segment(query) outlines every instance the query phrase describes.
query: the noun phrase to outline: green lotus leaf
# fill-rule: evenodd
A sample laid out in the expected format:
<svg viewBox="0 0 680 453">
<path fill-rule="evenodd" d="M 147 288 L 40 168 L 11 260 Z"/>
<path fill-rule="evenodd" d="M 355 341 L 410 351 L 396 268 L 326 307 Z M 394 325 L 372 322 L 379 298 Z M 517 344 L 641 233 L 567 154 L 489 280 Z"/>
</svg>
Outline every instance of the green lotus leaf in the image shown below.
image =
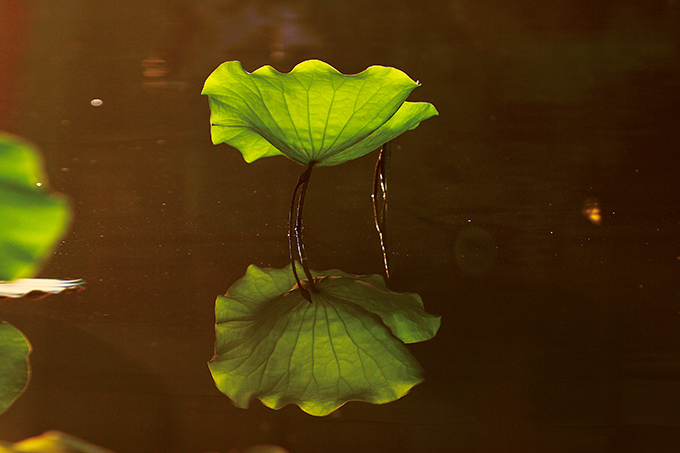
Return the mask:
<svg viewBox="0 0 680 453">
<path fill-rule="evenodd" d="M 99 447 L 74 436 L 57 431 L 48 431 L 41 435 L 23 440 L 6 447 L 5 451 L 15 453 L 53 453 L 57 452 L 62 453 L 113 453 L 112 451 Z M 0 453 L 2 453 L 3 449 L 0 449 Z"/>
<path fill-rule="evenodd" d="M 311 415 L 325 416 L 352 399 L 378 404 L 390 402 L 402 397 L 415 385 L 422 381 L 421 367 L 403 344 L 431 339 L 439 327 L 440 319 L 424 312 L 421 299 L 417 294 L 397 293 L 388 290 L 382 277 L 377 275 L 357 276 L 334 270 L 312 273 L 318 292 L 311 292 L 312 302 L 308 302 L 299 291 L 290 265 L 283 269 L 263 269 L 250 265 L 244 276 L 230 287 L 226 295 L 218 297 L 216 303 L 216 353 L 208 364 L 218 389 L 230 397 L 237 407 L 247 408 L 253 398 L 258 398 L 268 407 L 276 409 L 292 403 Z"/>
<path fill-rule="evenodd" d="M 38 152 L 30 145 L 24 141 L 8 134 L 0 134 L 0 217 L 2 224 L 0 231 L 0 280 L 9 280 L 33 275 L 41 261 L 45 260 L 58 239 L 64 233 L 69 220 L 69 207 L 65 198 L 48 192 L 46 177 L 42 170 L 42 164 Z"/>
<path fill-rule="evenodd" d="M 202 93 L 209 96 L 211 112 L 211 135 L 214 144 L 226 143 L 240 150 L 247 163 L 264 157 L 282 154 L 304 166 L 314 161 L 320 166 L 334 165 L 363 156 L 404 132 L 414 128 L 422 121 L 438 114 L 434 106 L 427 103 L 404 102 L 409 94 L 420 85 L 398 69 L 379 66 L 371 66 L 359 74 L 345 75 L 320 60 L 309 60 L 298 64 L 290 73 L 280 73 L 270 66 L 264 66 L 251 73 L 246 72 L 238 61 L 230 61 L 222 64 L 207 78 Z"/>
<path fill-rule="evenodd" d="M 4 412 L 23 391 L 28 381 L 29 375 L 29 367 L 28 358 L 31 348 L 29 342 L 20 331 L 7 322 L 0 322 L 0 363 L 2 367 L 2 372 L 0 372 L 0 413 Z"/>
</svg>

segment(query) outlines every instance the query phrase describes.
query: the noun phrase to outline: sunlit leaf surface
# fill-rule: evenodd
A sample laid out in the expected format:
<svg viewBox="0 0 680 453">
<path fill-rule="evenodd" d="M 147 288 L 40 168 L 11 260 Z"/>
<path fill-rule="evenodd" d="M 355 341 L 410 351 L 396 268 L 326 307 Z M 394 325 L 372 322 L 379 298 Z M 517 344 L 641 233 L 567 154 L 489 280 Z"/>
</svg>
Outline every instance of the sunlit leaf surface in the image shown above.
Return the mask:
<svg viewBox="0 0 680 453">
<path fill-rule="evenodd" d="M 393 401 L 401 397 L 422 380 L 421 367 L 403 344 L 427 340 L 434 336 L 440 324 L 439 318 L 426 313 L 418 294 L 398 293 L 387 290 L 383 278 L 377 275 L 355 276 L 337 270 L 313 272 L 318 292 L 312 294 L 312 304 L 304 299 L 298 289 L 290 266 L 284 269 L 262 269 L 251 265 L 244 276 L 216 301 L 216 342 L 215 355 L 209 364 L 216 386 L 240 407 L 247 408 L 253 398 L 258 398 L 268 407 L 276 409 L 291 403 L 297 404 L 307 413 L 319 416 L 327 415 L 349 400 L 360 400 L 378 404 Z"/>
<path fill-rule="evenodd" d="M 2 222 L 0 229 L 0 280 L 9 280 L 33 275 L 41 261 L 45 259 L 58 239 L 64 232 L 69 220 L 69 210 L 66 198 L 52 194 L 48 191 L 46 178 L 43 173 L 39 155 L 32 146 L 17 137 L 0 133 L 0 218 Z"/>
<path fill-rule="evenodd" d="M 29 367 L 28 358 L 31 348 L 28 341 L 19 330 L 8 323 L 4 322 L 0 322 L 0 413 L 4 412 L 22 392 L 27 383 L 29 375 Z"/>
<path fill-rule="evenodd" d="M 434 106 L 428 103 L 404 102 L 408 96 L 419 84 L 398 69 L 373 65 L 359 74 L 345 75 L 320 60 L 309 60 L 298 64 L 290 73 L 279 73 L 270 66 L 264 66 L 251 73 L 246 72 L 238 61 L 229 61 L 219 66 L 206 80 L 202 94 L 210 96 L 212 143 L 226 143 L 240 150 L 248 163 L 260 158 L 282 154 L 299 163 L 306 165 L 313 161 L 322 166 L 336 165 L 369 153 L 407 130 L 414 128 L 422 121 L 438 114 Z"/>
</svg>

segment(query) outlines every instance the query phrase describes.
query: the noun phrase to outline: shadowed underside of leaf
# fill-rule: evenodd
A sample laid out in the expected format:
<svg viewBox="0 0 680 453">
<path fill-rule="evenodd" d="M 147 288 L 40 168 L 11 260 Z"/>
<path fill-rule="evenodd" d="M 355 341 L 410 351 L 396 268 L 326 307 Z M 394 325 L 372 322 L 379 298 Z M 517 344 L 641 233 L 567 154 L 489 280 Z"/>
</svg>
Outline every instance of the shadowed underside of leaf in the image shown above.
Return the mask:
<svg viewBox="0 0 680 453">
<path fill-rule="evenodd" d="M 433 337 L 439 326 L 439 319 L 424 312 L 420 298 L 414 294 L 401 294 L 388 291 L 380 276 L 354 276 L 338 271 L 313 272 L 318 292 L 312 294 L 312 304 L 304 299 L 297 288 L 290 265 L 284 269 L 262 269 L 250 265 L 245 276 L 234 284 L 224 296 L 219 296 L 216 303 L 217 333 L 215 355 L 209 364 L 216 386 L 240 407 L 248 407 L 252 398 L 259 398 L 266 406 L 277 409 L 292 403 L 299 405 L 306 413 L 319 416 L 327 415 L 348 401 L 359 400 L 378 404 L 393 401 L 403 396 L 422 379 L 420 366 L 402 342 L 422 341 Z"/>
<path fill-rule="evenodd" d="M 30 344 L 20 331 L 8 323 L 4 322 L 0 322 L 0 362 L 1 366 L 0 379 L 0 413 L 4 412 L 22 392 L 28 382 L 29 372 L 28 356 L 30 352 Z"/>
<path fill-rule="evenodd" d="M 358 74 L 345 75 L 320 60 L 309 60 L 298 64 L 290 73 L 280 73 L 269 66 L 264 66 L 251 73 L 246 72 L 238 61 L 223 62 L 206 80 L 202 94 L 210 96 L 211 120 L 211 132 L 213 143 L 226 143 L 240 150 L 248 163 L 260 158 L 282 154 L 305 166 L 314 160 L 320 166 L 336 165 L 368 153 L 407 130 L 415 128 L 421 121 L 438 114 L 432 104 L 404 102 L 411 91 L 419 85 L 404 73 L 394 68 L 373 66 Z"/>
</svg>

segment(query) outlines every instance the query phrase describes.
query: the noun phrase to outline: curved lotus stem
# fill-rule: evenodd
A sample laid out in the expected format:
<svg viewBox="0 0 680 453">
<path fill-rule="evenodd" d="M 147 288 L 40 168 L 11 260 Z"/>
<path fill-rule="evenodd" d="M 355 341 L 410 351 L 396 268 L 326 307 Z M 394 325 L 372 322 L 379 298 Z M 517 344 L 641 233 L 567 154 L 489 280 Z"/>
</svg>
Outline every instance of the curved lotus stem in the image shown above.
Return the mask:
<svg viewBox="0 0 680 453">
<path fill-rule="evenodd" d="M 312 275 L 309 269 L 303 241 L 302 240 L 303 227 L 302 220 L 304 201 L 312 170 L 316 162 L 312 160 L 304 172 L 299 177 L 293 192 L 289 214 L 289 231 L 288 236 L 290 261 L 294 276 L 303 297 L 311 303 L 312 302 L 310 293 L 302 284 L 297 272 L 295 262 L 295 250 L 297 250 L 297 255 L 303 268 L 312 292 L 317 292 Z M 295 239 L 295 249 L 293 246 L 293 236 Z"/>
<path fill-rule="evenodd" d="M 386 279 L 389 280 L 390 276 L 387 251 L 386 249 L 387 235 L 386 231 L 388 198 L 387 195 L 387 175 L 391 151 L 391 144 L 388 142 L 381 147 L 378 159 L 375 168 L 373 190 L 371 197 L 372 198 L 375 224 L 379 236 L 382 253 Z M 380 200 L 380 208 L 378 205 Z"/>
</svg>

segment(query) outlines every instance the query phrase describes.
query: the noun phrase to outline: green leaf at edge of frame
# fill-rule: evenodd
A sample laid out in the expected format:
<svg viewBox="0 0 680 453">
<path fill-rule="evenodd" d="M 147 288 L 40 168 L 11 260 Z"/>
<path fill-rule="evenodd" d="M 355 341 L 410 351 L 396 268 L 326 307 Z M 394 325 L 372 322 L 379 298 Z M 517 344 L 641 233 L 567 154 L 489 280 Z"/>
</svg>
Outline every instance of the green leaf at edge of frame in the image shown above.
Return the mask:
<svg viewBox="0 0 680 453">
<path fill-rule="evenodd" d="M 42 169 L 42 164 L 39 153 L 26 141 L 5 133 L 0 133 L 0 217 L 2 224 L 0 231 L 0 280 L 10 280 L 34 275 L 40 265 L 49 255 L 57 241 L 65 232 L 70 220 L 70 210 L 68 202 L 65 197 L 49 192 L 47 180 Z"/>
<path fill-rule="evenodd" d="M 28 356 L 31 350 L 30 344 L 22 332 L 7 322 L 0 322 L 0 362 L 2 365 L 2 373 L 0 373 L 0 413 L 5 412 L 24 390 L 28 382 L 30 371 Z"/>
</svg>

